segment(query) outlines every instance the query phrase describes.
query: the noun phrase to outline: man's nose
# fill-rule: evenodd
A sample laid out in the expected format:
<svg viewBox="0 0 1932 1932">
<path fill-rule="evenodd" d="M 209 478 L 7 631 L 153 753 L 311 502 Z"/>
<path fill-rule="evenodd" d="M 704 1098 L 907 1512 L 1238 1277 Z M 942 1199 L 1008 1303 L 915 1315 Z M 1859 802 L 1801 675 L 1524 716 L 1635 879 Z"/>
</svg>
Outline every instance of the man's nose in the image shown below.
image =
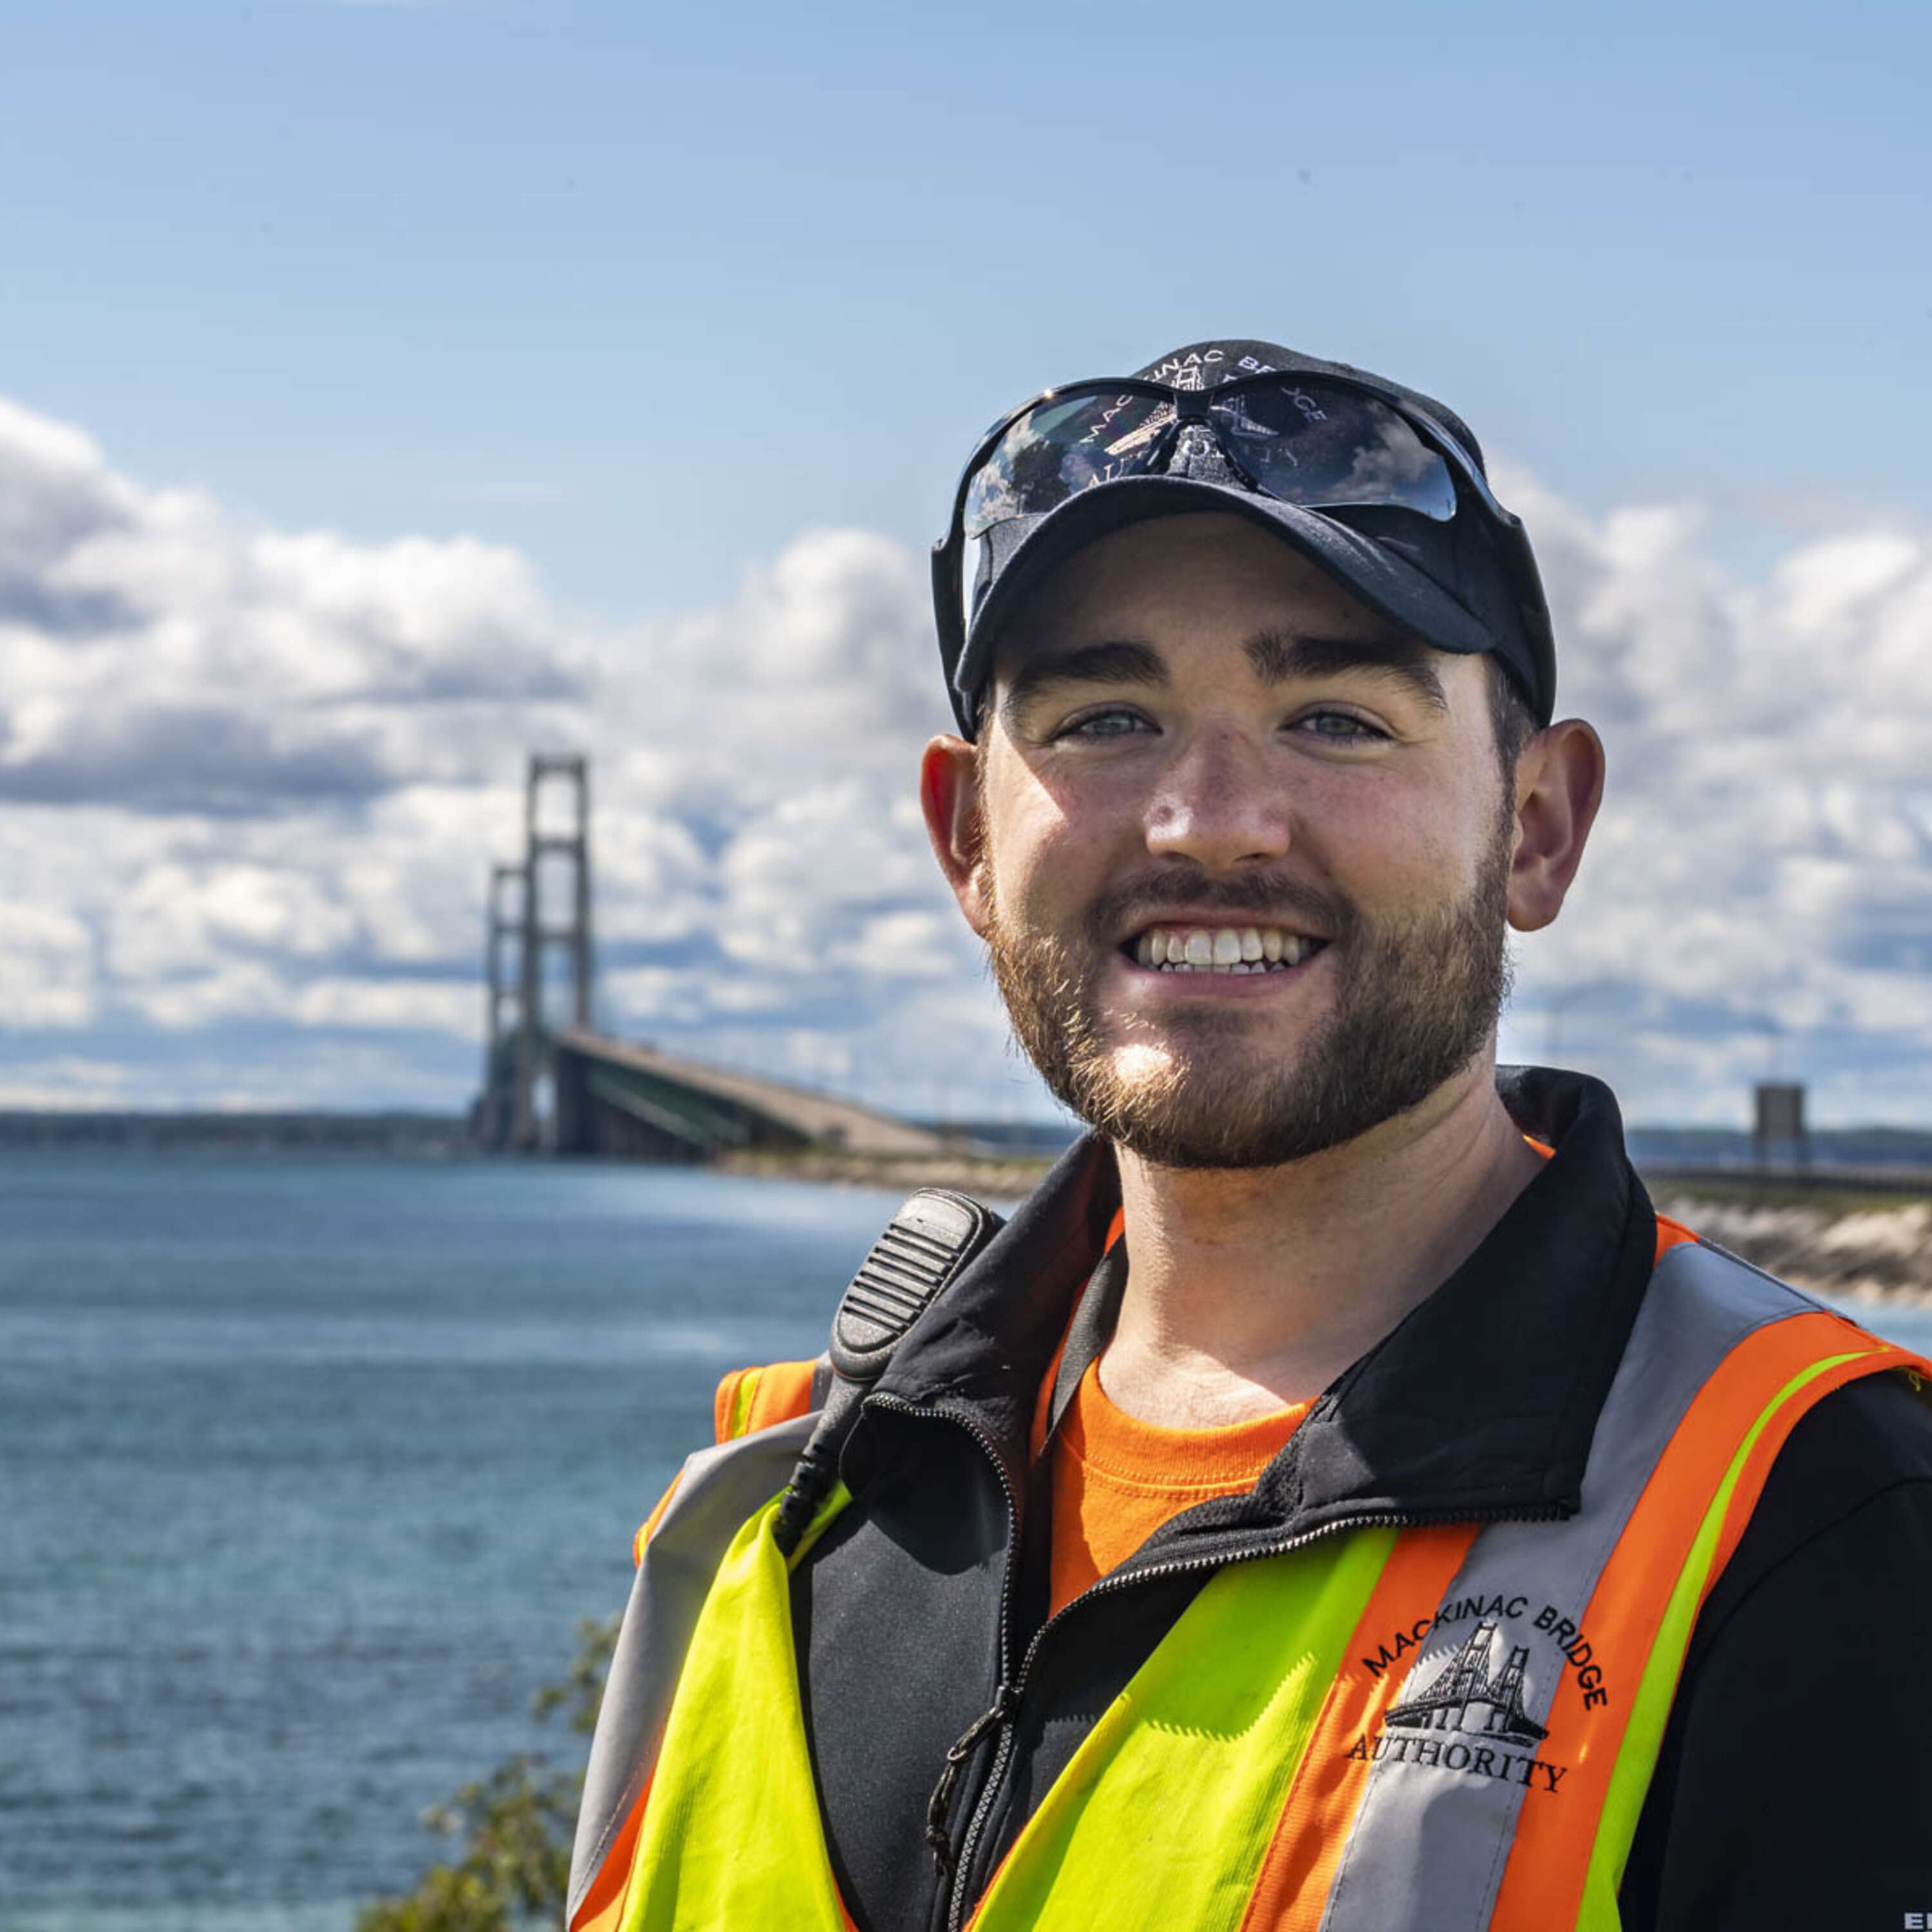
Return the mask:
<svg viewBox="0 0 1932 1932">
<path fill-rule="evenodd" d="M 1241 731 L 1230 728 L 1204 730 L 1180 751 L 1164 774 L 1148 813 L 1146 843 L 1151 854 L 1189 858 L 1210 872 L 1232 872 L 1278 859 L 1288 850 L 1292 834 L 1288 800 L 1264 748 Z"/>
</svg>

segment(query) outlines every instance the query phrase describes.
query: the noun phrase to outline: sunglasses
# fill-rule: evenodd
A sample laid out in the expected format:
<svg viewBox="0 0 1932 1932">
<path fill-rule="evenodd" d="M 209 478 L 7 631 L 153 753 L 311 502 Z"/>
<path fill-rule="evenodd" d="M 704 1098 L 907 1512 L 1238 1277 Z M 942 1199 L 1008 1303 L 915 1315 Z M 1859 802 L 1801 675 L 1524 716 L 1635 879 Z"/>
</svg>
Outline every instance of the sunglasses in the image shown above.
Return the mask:
<svg viewBox="0 0 1932 1932">
<path fill-rule="evenodd" d="M 1418 409 L 1345 379 L 1273 372 L 1189 391 L 1138 379 L 1096 380 L 1048 390 L 1001 418 L 981 440 L 961 474 L 947 536 L 934 548 L 934 604 L 949 677 L 964 651 L 989 532 L 1013 520 L 1043 517 L 1084 490 L 1121 478 L 1192 467 L 1191 458 L 1218 455 L 1231 486 L 1312 510 L 1395 507 L 1447 524 L 1466 502 L 1480 512 L 1510 562 L 1519 550 L 1534 573 L 1520 524 L 1495 497 L 1475 460 L 1444 426 Z"/>
</svg>

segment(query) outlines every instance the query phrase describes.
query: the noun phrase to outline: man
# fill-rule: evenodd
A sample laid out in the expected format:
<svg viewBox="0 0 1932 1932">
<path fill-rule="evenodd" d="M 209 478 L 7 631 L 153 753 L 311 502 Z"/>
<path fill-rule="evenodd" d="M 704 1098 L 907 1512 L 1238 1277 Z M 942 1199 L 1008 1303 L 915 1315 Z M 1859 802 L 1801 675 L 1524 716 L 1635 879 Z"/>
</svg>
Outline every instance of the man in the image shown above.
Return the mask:
<svg viewBox="0 0 1932 1932">
<path fill-rule="evenodd" d="M 1614 1102 L 1590 1080 L 1493 1066 L 1506 934 L 1554 920 L 1580 863 L 1604 779 L 1595 733 L 1553 717 L 1554 651 L 1533 558 L 1459 418 L 1414 391 L 1267 344 L 1220 341 L 1180 351 L 1132 378 L 1048 393 L 998 424 L 969 460 L 934 578 L 958 733 L 927 748 L 921 786 L 935 852 L 1036 1065 L 1094 1130 L 982 1250 L 969 1204 L 928 1205 L 875 1251 L 841 1316 L 840 1389 L 805 1364 L 734 1377 L 720 1393 L 719 1448 L 692 1460 L 652 1525 L 593 1758 L 572 1890 L 574 1925 L 1264 1928 L 1897 1927 L 1932 1909 L 1932 1761 L 1916 1726 L 1932 1551 L 1932 1436 L 1919 1362 L 1657 1218 L 1624 1156 Z"/>
</svg>

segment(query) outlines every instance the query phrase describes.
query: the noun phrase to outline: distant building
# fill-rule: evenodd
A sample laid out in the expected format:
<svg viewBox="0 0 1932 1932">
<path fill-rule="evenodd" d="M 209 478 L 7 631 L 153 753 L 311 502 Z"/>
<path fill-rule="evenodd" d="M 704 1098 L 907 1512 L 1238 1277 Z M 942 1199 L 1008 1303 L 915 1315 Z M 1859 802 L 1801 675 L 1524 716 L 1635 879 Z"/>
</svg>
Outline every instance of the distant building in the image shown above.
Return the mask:
<svg viewBox="0 0 1932 1932">
<path fill-rule="evenodd" d="M 1758 1167 L 1804 1167 L 1809 1164 L 1810 1152 L 1804 1124 L 1804 1087 L 1800 1083 L 1761 1082 L 1754 1088 L 1754 1154 Z"/>
</svg>

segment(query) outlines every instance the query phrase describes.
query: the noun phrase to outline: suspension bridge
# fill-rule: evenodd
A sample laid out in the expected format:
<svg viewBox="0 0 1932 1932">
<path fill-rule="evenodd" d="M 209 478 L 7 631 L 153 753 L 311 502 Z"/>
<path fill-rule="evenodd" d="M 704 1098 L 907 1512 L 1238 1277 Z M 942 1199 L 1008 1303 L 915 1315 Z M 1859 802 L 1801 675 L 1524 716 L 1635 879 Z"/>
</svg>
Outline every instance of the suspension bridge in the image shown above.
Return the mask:
<svg viewBox="0 0 1932 1932">
<path fill-rule="evenodd" d="M 578 754 L 533 754 L 527 766 L 522 861 L 494 864 L 489 873 L 485 948 L 486 1033 L 482 1087 L 471 1114 L 472 1136 L 483 1146 L 503 1151 L 617 1156 L 657 1161 L 704 1162 L 738 1151 L 826 1150 L 862 1156 L 913 1156 L 956 1153 L 958 1139 L 831 1094 L 665 1052 L 652 1044 L 610 1037 L 595 1028 L 588 761 Z M 561 956 L 569 1017 L 552 1019 L 546 1009 L 556 1000 L 550 966 Z M 546 829 L 544 804 L 561 788 L 567 808 L 561 829 Z"/>
</svg>

